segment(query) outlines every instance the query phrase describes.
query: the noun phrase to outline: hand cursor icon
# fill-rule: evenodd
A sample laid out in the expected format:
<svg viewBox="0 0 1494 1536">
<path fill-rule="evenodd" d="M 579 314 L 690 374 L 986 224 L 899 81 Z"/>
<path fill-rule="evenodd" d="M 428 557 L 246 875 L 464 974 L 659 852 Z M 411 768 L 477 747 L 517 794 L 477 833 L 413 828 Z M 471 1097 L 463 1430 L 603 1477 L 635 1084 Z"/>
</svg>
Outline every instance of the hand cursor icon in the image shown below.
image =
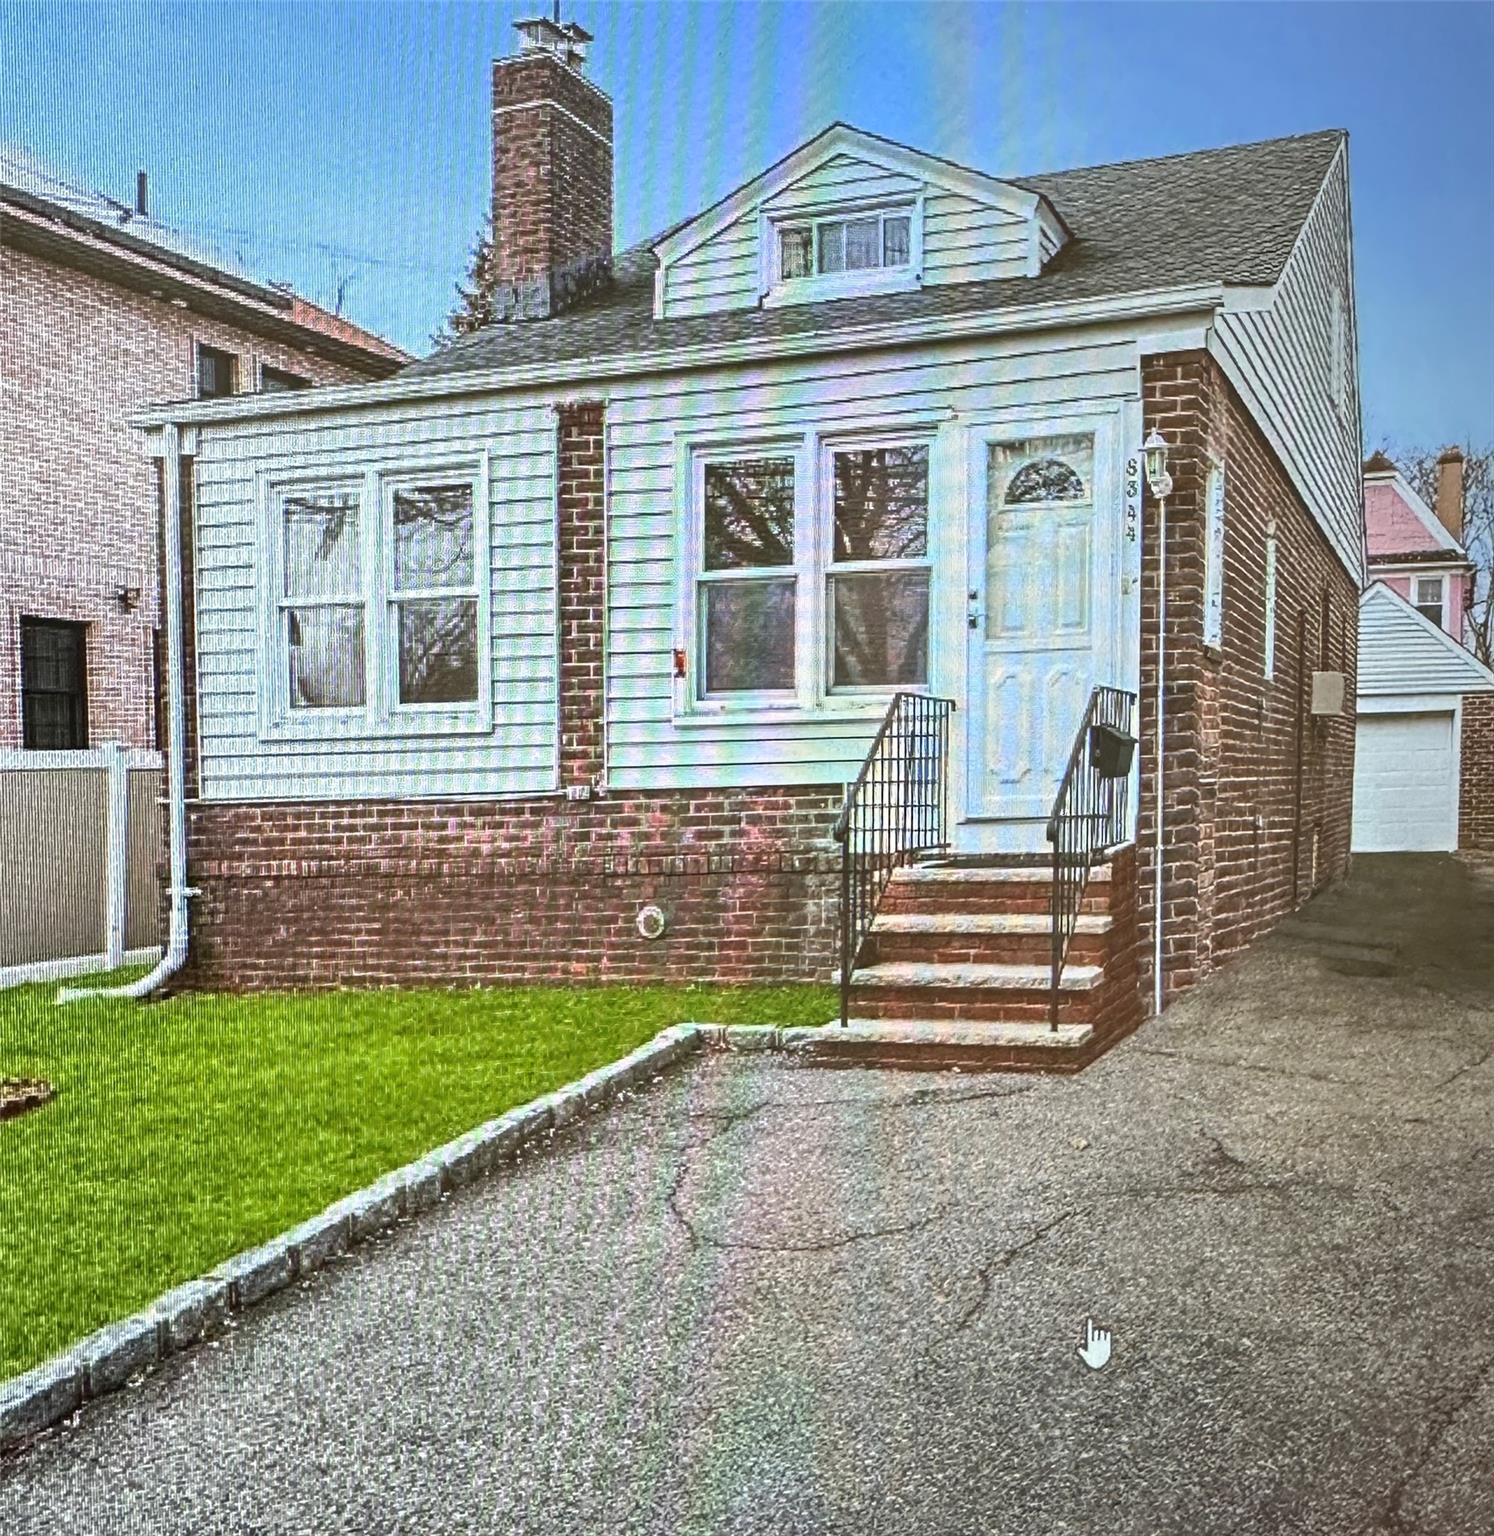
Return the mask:
<svg viewBox="0 0 1494 1536">
<path fill-rule="evenodd" d="M 1107 1330 L 1097 1328 L 1091 1318 L 1086 1321 L 1086 1343 L 1078 1347 L 1077 1351 L 1084 1363 L 1092 1369 L 1100 1370 L 1108 1361 L 1111 1354 L 1111 1333 Z"/>
</svg>

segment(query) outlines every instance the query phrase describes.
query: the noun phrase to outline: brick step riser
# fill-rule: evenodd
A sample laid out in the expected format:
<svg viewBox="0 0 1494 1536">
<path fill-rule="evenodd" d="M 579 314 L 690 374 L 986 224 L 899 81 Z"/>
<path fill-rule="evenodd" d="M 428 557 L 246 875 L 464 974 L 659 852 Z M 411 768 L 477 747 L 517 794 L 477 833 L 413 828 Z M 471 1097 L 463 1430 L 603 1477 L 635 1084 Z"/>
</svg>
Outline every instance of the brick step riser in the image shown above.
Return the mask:
<svg viewBox="0 0 1494 1536">
<path fill-rule="evenodd" d="M 957 887 L 890 884 L 879 907 L 878 911 L 938 914 L 1049 914 L 1051 910 L 1051 892 L 994 885 L 964 886 Z M 1086 891 L 1080 907 L 1080 912 L 1106 916 L 1111 911 L 1108 892 Z"/>
<path fill-rule="evenodd" d="M 1017 1022 L 1048 1021 L 1051 1000 L 1047 991 L 916 987 L 852 987 L 850 1015 L 857 1018 L 900 1020 L 1005 1021 Z M 1092 1023 L 1101 1008 L 1103 989 L 1097 988 L 1085 993 L 1067 994 L 1060 999 L 1059 1018 L 1060 1023 Z"/>
<path fill-rule="evenodd" d="M 968 934 L 873 932 L 859 962 L 863 965 L 897 961 L 925 963 L 995 963 L 1048 965 L 1051 961 L 1051 936 L 1047 934 L 973 933 Z M 1105 934 L 1074 934 L 1067 950 L 1067 963 L 1103 965 L 1108 954 Z"/>
</svg>

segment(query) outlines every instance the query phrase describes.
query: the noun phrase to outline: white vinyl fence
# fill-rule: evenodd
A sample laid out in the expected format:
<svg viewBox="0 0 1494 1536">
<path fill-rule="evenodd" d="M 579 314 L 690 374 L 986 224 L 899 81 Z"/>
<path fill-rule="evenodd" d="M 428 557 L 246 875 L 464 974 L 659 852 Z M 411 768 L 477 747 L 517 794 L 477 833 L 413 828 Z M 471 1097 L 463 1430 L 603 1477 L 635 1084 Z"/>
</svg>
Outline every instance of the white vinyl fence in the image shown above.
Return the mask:
<svg viewBox="0 0 1494 1536">
<path fill-rule="evenodd" d="M 0 987 L 69 977 L 122 964 L 150 961 L 159 953 L 161 923 L 157 866 L 164 847 L 161 754 L 109 744 L 95 750 L 72 752 L 0 752 Z"/>
</svg>

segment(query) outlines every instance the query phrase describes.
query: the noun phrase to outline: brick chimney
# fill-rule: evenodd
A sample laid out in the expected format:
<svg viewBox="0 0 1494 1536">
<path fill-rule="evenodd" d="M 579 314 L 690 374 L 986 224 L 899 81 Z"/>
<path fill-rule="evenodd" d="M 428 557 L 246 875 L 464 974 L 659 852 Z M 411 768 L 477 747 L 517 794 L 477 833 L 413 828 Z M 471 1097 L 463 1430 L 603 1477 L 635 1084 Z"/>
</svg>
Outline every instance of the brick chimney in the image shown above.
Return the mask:
<svg viewBox="0 0 1494 1536">
<path fill-rule="evenodd" d="M 582 75 L 589 34 L 575 23 L 542 18 L 515 23 L 521 41 L 519 54 L 495 62 L 493 72 L 493 225 L 498 287 L 494 302 L 500 319 L 548 319 L 610 280 L 612 244 L 613 110 L 609 97 Z"/>
<path fill-rule="evenodd" d="M 1438 471 L 1435 512 L 1439 520 L 1459 543 L 1463 542 L 1464 522 L 1464 454 L 1455 445 L 1444 450 L 1437 460 Z"/>
</svg>

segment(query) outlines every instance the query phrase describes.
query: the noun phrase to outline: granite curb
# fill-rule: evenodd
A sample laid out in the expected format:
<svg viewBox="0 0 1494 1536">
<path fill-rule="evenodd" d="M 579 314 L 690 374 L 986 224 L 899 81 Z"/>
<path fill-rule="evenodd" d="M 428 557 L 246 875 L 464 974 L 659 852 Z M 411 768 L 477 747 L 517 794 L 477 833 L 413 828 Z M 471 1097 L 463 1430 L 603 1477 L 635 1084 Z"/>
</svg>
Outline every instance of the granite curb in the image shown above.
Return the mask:
<svg viewBox="0 0 1494 1536">
<path fill-rule="evenodd" d="M 100 1329 L 61 1354 L 0 1385 L 0 1453 L 73 1416 L 85 1403 L 132 1383 L 153 1366 L 227 1327 L 231 1318 L 325 1266 L 332 1259 L 398 1220 L 434 1208 L 445 1194 L 491 1175 L 524 1147 L 648 1081 L 709 1043 L 713 1048 L 776 1049 L 757 1041 L 780 1033 L 772 1029 L 679 1024 L 665 1029 L 629 1054 L 561 1088 L 492 1119 L 362 1189 L 266 1243 L 233 1256 L 207 1274 L 174 1288 L 137 1314 Z"/>
</svg>

